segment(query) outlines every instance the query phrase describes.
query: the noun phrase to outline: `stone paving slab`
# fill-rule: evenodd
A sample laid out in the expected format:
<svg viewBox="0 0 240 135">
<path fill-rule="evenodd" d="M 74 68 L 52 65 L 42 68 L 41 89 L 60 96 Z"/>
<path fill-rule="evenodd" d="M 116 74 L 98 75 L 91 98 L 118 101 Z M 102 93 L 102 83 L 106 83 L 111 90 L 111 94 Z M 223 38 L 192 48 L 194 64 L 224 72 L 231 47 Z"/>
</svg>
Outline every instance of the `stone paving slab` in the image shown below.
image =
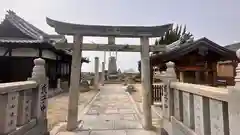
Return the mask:
<svg viewBox="0 0 240 135">
<path fill-rule="evenodd" d="M 140 121 L 135 121 L 121 120 L 115 120 L 114 123 L 114 129 L 142 129 L 142 125 L 138 122 Z"/>
<path fill-rule="evenodd" d="M 137 118 L 135 114 L 120 114 L 122 115 L 116 114 L 109 114 L 111 115 L 104 114 L 100 114 L 102 115 L 87 115 L 83 116 L 82 120 L 84 121 L 89 120 L 97 120 L 95 119 L 103 120 L 121 120 L 136 121 L 137 119 Z"/>
<path fill-rule="evenodd" d="M 156 135 L 156 132 L 154 131 L 146 131 L 142 129 L 132 129 L 128 130 L 100 130 L 86 131 L 70 132 L 63 132 L 56 134 L 59 135 Z"/>
<path fill-rule="evenodd" d="M 92 131 L 91 130 L 90 135 L 126 135 L 126 132 L 123 130 L 105 130 L 103 131 Z"/>
<path fill-rule="evenodd" d="M 86 130 L 102 130 L 106 129 L 104 130 L 110 129 L 114 129 L 114 121 L 107 120 L 95 119 L 96 120 L 92 119 L 93 120 L 89 119 L 87 120 L 85 120 L 82 127 L 81 128 L 81 129 Z"/>
<path fill-rule="evenodd" d="M 72 132 L 70 132 L 75 134 L 69 134 L 70 135 L 126 135 L 155 135 L 155 133 L 150 131 L 147 131 L 143 130 L 141 123 L 138 119 L 137 113 L 132 103 L 124 89 L 120 85 L 114 84 L 110 84 L 112 85 L 105 85 L 100 91 L 100 93 L 92 103 L 91 103 L 90 107 L 86 112 L 81 119 L 83 121 L 79 131 Z M 64 133 L 62 132 L 57 135 L 67 135 L 68 135 L 67 132 Z"/>
</svg>

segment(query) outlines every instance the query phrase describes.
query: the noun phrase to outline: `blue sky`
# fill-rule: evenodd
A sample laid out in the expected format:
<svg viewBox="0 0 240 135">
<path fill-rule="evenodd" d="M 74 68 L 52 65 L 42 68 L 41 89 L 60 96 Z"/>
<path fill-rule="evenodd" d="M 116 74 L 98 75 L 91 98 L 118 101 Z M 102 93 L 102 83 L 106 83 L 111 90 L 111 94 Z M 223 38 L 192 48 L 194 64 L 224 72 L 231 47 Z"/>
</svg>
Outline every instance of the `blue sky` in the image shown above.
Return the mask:
<svg viewBox="0 0 240 135">
<path fill-rule="evenodd" d="M 161 25 L 167 23 L 186 24 L 188 30 L 196 37 L 194 38 L 206 37 L 215 42 L 221 45 L 231 44 L 240 41 L 240 7 L 239 9 L 240 1 L 238 0 L 1 0 L 0 9 L 0 18 L 3 19 L 7 9 L 10 9 L 14 11 L 23 18 L 44 31 L 48 33 L 54 33 L 53 29 L 47 25 L 45 20 L 46 16 L 57 20 L 83 24 L 93 24 L 116 25 Z M 137 62 L 140 58 L 140 53 L 118 53 L 118 66 L 123 70 L 131 68 L 137 70 Z M 103 61 L 103 52 L 84 52 L 83 56 L 89 57 L 92 62 L 89 64 L 83 64 L 83 71 L 93 71 L 94 67 L 93 62 L 95 56 L 100 57 L 100 60 Z M 97 43 L 106 43 L 108 39 L 102 38 L 93 38 L 89 37 L 84 39 L 85 42 L 93 41 Z M 139 39 L 117 39 L 117 43 L 129 43 L 139 44 Z"/>
</svg>

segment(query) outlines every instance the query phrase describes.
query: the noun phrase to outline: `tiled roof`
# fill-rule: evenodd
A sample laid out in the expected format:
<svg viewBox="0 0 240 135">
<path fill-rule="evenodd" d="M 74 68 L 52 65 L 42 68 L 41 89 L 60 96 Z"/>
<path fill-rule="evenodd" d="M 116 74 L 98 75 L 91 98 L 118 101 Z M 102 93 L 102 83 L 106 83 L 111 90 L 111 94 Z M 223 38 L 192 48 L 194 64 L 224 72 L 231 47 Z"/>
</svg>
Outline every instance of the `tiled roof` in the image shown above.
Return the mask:
<svg viewBox="0 0 240 135">
<path fill-rule="evenodd" d="M 1 39 L 0 37 L 0 43 L 24 43 L 31 44 L 38 43 L 42 43 L 45 41 L 41 40 L 35 40 L 21 39 Z"/>
<path fill-rule="evenodd" d="M 153 62 L 155 64 L 159 63 L 160 61 L 164 62 L 168 62 L 169 61 L 174 60 L 192 51 L 201 47 L 206 47 L 208 51 L 209 50 L 210 50 L 219 54 L 224 58 L 227 60 L 232 60 L 237 59 L 235 52 L 227 48 L 221 46 L 208 39 L 204 37 L 204 38 L 199 39 L 193 42 L 187 43 L 183 43 L 185 44 L 180 45 L 180 47 L 167 52 L 165 52 L 161 54 L 154 55 L 150 57 L 152 63 Z"/>
<path fill-rule="evenodd" d="M 64 36 L 60 35 L 50 35 L 44 32 L 31 24 L 20 17 L 14 12 L 9 10 L 9 11 L 6 12 L 9 14 L 6 14 L 5 19 L 9 21 L 12 25 L 19 29 L 20 31 L 36 40 L 48 40 L 54 42 L 65 42 L 66 40 Z"/>
<path fill-rule="evenodd" d="M 227 48 L 233 51 L 238 51 L 236 50 L 240 49 L 240 43 L 236 43 L 234 44 L 226 45 L 225 48 Z"/>
</svg>

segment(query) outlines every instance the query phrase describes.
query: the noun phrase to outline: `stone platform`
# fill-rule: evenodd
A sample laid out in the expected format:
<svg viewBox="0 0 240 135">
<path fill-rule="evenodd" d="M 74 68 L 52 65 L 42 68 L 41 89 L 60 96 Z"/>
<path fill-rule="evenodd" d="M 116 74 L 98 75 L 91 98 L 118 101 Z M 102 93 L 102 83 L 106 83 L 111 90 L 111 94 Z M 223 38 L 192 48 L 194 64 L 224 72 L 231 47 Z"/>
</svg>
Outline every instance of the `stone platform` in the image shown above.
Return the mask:
<svg viewBox="0 0 240 135">
<path fill-rule="evenodd" d="M 89 109 L 84 114 L 81 119 L 82 120 L 82 124 L 77 131 L 71 132 L 61 132 L 57 134 L 59 135 L 153 135 L 157 134 L 153 131 L 145 131 L 142 127 L 140 120 L 139 122 L 139 117 L 128 95 L 125 91 L 122 85 L 116 84 L 108 84 L 101 88 L 100 93 L 94 100 L 90 105 Z"/>
</svg>

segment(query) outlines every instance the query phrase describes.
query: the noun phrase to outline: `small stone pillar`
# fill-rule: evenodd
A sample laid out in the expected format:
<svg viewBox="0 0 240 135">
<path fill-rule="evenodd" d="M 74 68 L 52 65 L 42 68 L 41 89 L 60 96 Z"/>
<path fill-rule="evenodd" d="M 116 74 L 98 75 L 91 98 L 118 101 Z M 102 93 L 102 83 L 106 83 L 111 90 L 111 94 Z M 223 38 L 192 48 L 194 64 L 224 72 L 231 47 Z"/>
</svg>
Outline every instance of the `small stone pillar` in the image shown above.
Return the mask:
<svg viewBox="0 0 240 135">
<path fill-rule="evenodd" d="M 32 108 L 33 115 L 32 116 L 33 118 L 37 118 L 37 123 L 41 128 L 40 132 L 41 131 L 43 133 L 47 133 L 47 110 L 48 86 L 48 80 L 46 76 L 45 64 L 45 60 L 40 58 L 38 58 L 34 60 L 34 68 L 33 66 L 32 77 L 28 80 L 35 80 L 38 84 L 38 85 L 37 89 L 32 91 L 33 93 L 33 104 L 34 104 Z"/>
<path fill-rule="evenodd" d="M 235 85 L 234 87 L 229 89 L 229 95 L 228 104 L 229 120 L 229 129 L 230 135 L 239 135 L 240 116 L 240 109 L 239 105 L 240 99 L 240 63 L 238 63 L 238 66 L 236 68 Z M 240 48 L 236 53 L 238 58 L 240 59 Z"/>
<path fill-rule="evenodd" d="M 101 79 L 102 87 L 104 85 L 105 79 L 105 64 L 106 63 L 102 62 L 102 70 Z"/>
<path fill-rule="evenodd" d="M 95 90 L 98 90 L 99 88 L 99 58 L 97 57 L 95 57 L 95 66 L 94 64 L 95 68 L 95 73 L 94 84 Z"/>
</svg>

